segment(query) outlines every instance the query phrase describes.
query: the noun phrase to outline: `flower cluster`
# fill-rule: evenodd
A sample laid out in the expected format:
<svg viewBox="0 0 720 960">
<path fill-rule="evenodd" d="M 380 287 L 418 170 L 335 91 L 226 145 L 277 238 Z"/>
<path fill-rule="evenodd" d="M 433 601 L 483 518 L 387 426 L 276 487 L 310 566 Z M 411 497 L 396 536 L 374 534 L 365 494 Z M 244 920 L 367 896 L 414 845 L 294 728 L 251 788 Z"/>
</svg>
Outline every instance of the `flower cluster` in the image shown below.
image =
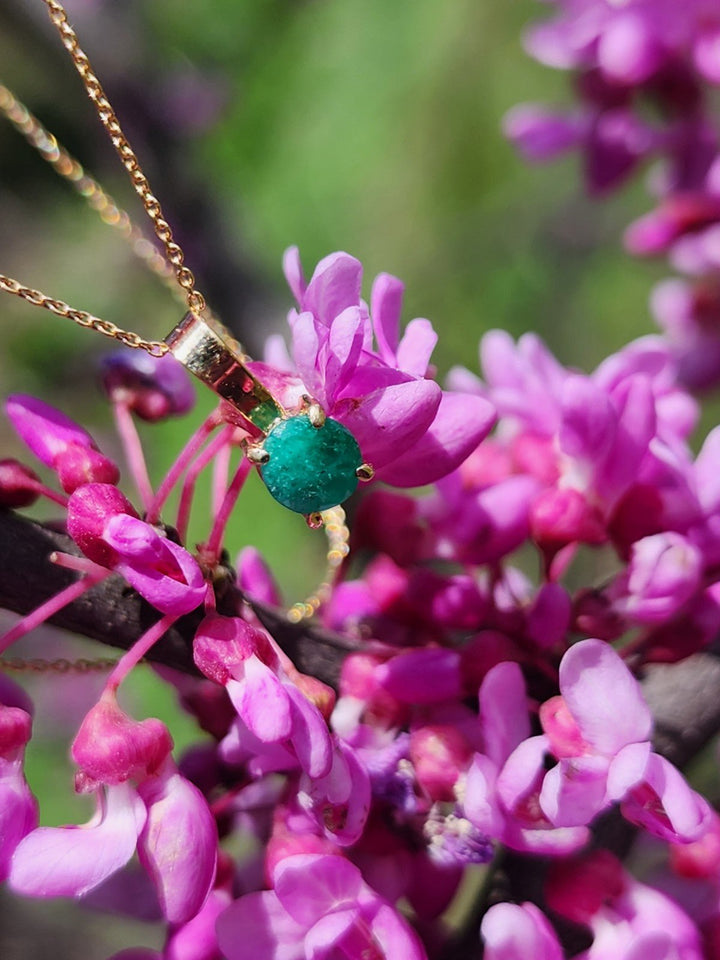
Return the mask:
<svg viewBox="0 0 720 960">
<path fill-rule="evenodd" d="M 712 0 L 678 3 L 673 0 L 552 0 L 557 16 L 528 30 L 525 38 L 527 51 L 547 66 L 574 71 L 577 106 L 571 111 L 552 111 L 541 105 L 525 104 L 513 108 L 505 119 L 505 131 L 527 158 L 542 162 L 574 148 L 582 151 L 586 185 L 593 194 L 614 190 L 645 161 L 659 159 L 661 166 L 650 182 L 656 208 L 629 226 L 625 238 L 626 249 L 636 255 L 667 255 L 672 266 L 687 276 L 661 282 L 653 292 L 650 305 L 678 360 L 680 380 L 694 390 L 716 385 L 720 377 L 720 262 L 717 249 L 720 232 L 720 128 L 711 106 L 720 81 L 720 11 Z"/>
<path fill-rule="evenodd" d="M 282 645 L 283 631 L 268 630 L 257 616 L 263 605 L 282 606 L 281 595 L 257 548 L 245 547 L 232 570 L 227 560 L 225 527 L 250 469 L 243 430 L 217 410 L 196 430 L 157 489 L 148 477 L 133 415 L 152 422 L 188 412 L 191 402 L 185 377 L 173 361 L 121 355 L 106 365 L 104 381 L 141 507 L 118 488 L 120 472 L 84 429 L 39 399 L 14 395 L 6 404 L 10 423 L 57 484 L 13 460 L 0 470 L 0 501 L 19 508 L 43 496 L 63 511 L 68 548 L 52 559 L 74 575 L 67 587 L 14 624 L 0 640 L 2 650 L 109 577 L 121 578 L 145 603 L 147 628 L 117 663 L 71 742 L 76 791 L 94 798 L 96 813 L 84 826 L 39 827 L 37 805 L 22 772 L 33 707 L 25 693 L 5 680 L 0 687 L 0 868 L 12 891 L 31 897 L 71 896 L 137 915 L 133 886 L 144 882 L 145 910 L 168 925 L 163 954 L 139 948 L 125 957 L 208 960 L 441 958 L 453 943 L 442 917 L 473 866 L 491 870 L 501 850 L 552 862 L 542 893 L 556 914 L 584 927 L 592 942 L 582 958 L 701 957 L 701 931 L 720 926 L 720 899 L 701 915 L 632 877 L 608 851 L 591 849 L 595 825 L 612 811 L 669 853 L 666 875 L 677 878 L 701 862 L 705 880 L 720 885 L 719 823 L 708 802 L 652 744 L 653 720 L 637 676 L 652 660 L 676 661 L 707 647 L 720 629 L 720 432 L 712 431 L 696 457 L 687 443 L 698 413 L 667 343 L 656 336 L 632 343 L 587 375 L 566 369 L 536 337 L 490 332 L 481 340 L 481 375 L 457 367 L 442 391 L 428 366 L 436 337 L 428 320 L 414 319 L 399 336 L 401 282 L 386 274 L 376 278 L 368 306 L 361 297 L 361 264 L 343 252 L 322 260 L 306 284 L 294 249 L 286 256 L 286 273 L 299 307 L 290 311 L 291 349 L 273 338 L 254 370 L 289 410 L 308 396 L 353 434 L 377 476 L 357 505 L 351 537 L 355 565 L 338 565 L 316 619 L 336 657 L 315 676 L 301 672 Z M 155 718 L 133 719 L 118 703 L 126 675 L 172 629 L 192 639 L 186 673 L 161 669 L 205 737 L 177 759 L 168 727 Z M 481 929 L 488 958 L 561 957 L 559 938 L 538 905 L 501 903 L 487 911 Z M 184 543 L 198 474 L 213 463 L 213 508 L 207 536 L 193 554 Z M 581 574 L 588 556 L 612 573 L 599 585 Z M 518 549 L 536 557 L 541 576 L 532 583 L 518 563 Z M 168 518 L 168 495 L 179 487 L 177 515 Z M 387 487 L 427 487 L 413 495 Z"/>
</svg>

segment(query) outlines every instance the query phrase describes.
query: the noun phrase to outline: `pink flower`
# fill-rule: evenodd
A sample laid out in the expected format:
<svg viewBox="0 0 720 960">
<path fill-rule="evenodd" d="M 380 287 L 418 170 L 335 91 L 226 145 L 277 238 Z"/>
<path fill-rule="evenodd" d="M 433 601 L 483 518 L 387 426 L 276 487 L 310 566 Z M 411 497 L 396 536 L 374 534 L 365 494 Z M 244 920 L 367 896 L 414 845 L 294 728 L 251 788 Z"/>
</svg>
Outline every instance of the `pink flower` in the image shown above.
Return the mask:
<svg viewBox="0 0 720 960">
<path fill-rule="evenodd" d="M 261 957 L 281 957 L 285 960 L 332 960 L 338 955 L 357 960 L 369 957 L 379 960 L 425 960 L 425 953 L 418 939 L 406 922 L 392 907 L 364 883 L 358 868 L 341 857 L 318 855 L 293 855 L 279 862 L 273 873 L 274 890 L 249 894 L 236 901 L 219 918 L 217 928 L 220 947 L 228 960 L 257 960 Z"/>
<path fill-rule="evenodd" d="M 709 810 L 704 800 L 690 788 L 671 764 L 651 751 L 649 740 L 652 727 L 652 718 L 636 681 L 615 651 L 601 640 L 586 640 L 574 645 L 564 656 L 560 666 L 560 696 L 546 702 L 539 711 L 546 737 L 536 738 L 540 750 L 549 750 L 559 761 L 544 777 L 538 803 L 553 825 L 571 827 L 586 824 L 614 801 L 621 800 L 624 815 L 663 839 L 691 841 L 698 838 L 709 824 Z"/>
<path fill-rule="evenodd" d="M 41 462 L 56 471 L 64 490 L 70 494 L 82 484 L 93 482 L 115 484 L 119 478 L 119 471 L 116 465 L 100 453 L 93 439 L 84 429 L 58 410 L 33 397 L 22 395 L 12 395 L 6 402 L 6 412 L 9 420 L 20 437 Z"/>
<path fill-rule="evenodd" d="M 96 792 L 97 812 L 90 822 L 80 827 L 39 827 L 28 834 L 15 851 L 10 870 L 9 884 L 16 892 L 30 896 L 84 896 L 122 868 L 136 852 L 154 884 L 164 916 L 170 923 L 185 923 L 199 912 L 208 894 L 215 875 L 217 832 L 214 819 L 201 792 L 181 776 L 168 753 L 173 743 L 159 721 L 132 722 L 106 695 L 80 730 L 72 755 L 83 765 L 77 779 L 78 790 Z"/>
<path fill-rule="evenodd" d="M 482 441 L 494 423 L 494 410 L 488 401 L 464 394 L 445 393 L 427 376 L 430 357 L 437 338 L 428 320 L 412 320 L 401 340 L 398 333 L 403 288 L 399 280 L 384 273 L 375 280 L 371 300 L 372 318 L 361 297 L 362 265 L 347 253 L 334 253 L 319 262 L 308 284 L 304 279 L 297 249 L 292 247 L 284 256 L 287 280 L 298 302 L 299 310 L 290 312 L 289 320 L 293 335 L 293 357 L 299 380 L 285 379 L 288 396 L 294 403 L 303 391 L 312 394 L 328 415 L 343 423 L 357 439 L 363 458 L 374 466 L 378 477 L 395 486 L 415 486 L 429 483 L 450 472 Z"/>
<path fill-rule="evenodd" d="M 74 492 L 69 501 L 67 525 L 68 533 L 90 559 L 119 573 L 150 603 L 161 612 L 180 616 L 196 608 L 204 601 L 207 591 L 204 575 L 197 562 L 185 549 L 162 534 L 159 530 L 139 519 L 129 502 L 112 485 L 91 483 L 83 485 Z"/>
</svg>

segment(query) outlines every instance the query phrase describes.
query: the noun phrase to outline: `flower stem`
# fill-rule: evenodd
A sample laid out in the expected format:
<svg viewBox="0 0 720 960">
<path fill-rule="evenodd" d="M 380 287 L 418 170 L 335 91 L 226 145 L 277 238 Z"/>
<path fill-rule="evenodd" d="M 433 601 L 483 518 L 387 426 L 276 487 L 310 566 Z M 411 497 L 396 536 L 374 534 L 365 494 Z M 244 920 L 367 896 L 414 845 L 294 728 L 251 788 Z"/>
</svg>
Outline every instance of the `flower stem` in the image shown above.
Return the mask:
<svg viewBox="0 0 720 960">
<path fill-rule="evenodd" d="M 238 467 L 216 516 L 215 521 L 206 545 L 207 554 L 216 559 L 219 555 L 226 526 L 235 504 L 250 470 L 251 464 L 244 456 Z"/>
<path fill-rule="evenodd" d="M 119 660 L 109 677 L 104 688 L 104 693 L 114 693 L 128 674 L 146 654 L 159 639 L 168 631 L 178 618 L 176 614 L 166 614 L 163 618 L 150 627 Z"/>
<path fill-rule="evenodd" d="M 121 401 L 113 401 L 113 409 L 117 431 L 122 443 L 127 463 L 140 497 L 145 512 L 149 511 L 154 499 L 154 495 L 140 438 L 132 414 L 128 405 Z"/>
</svg>

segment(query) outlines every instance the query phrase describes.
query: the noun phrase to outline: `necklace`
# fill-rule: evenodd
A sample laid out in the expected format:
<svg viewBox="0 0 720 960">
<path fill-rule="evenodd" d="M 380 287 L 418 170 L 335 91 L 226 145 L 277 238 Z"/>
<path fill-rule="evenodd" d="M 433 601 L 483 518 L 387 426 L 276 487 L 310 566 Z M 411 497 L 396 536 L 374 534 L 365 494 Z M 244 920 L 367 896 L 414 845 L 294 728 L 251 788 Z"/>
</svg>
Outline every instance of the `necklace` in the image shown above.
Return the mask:
<svg viewBox="0 0 720 960">
<path fill-rule="evenodd" d="M 220 398 L 222 418 L 246 431 L 245 454 L 256 467 L 272 498 L 288 508 L 305 516 L 310 527 L 322 526 L 322 512 L 338 505 L 354 492 L 359 480 L 371 480 L 374 472 L 371 464 L 364 463 L 356 440 L 343 424 L 326 416 L 320 405 L 309 396 L 304 396 L 298 409 L 287 410 L 248 367 L 250 360 L 226 328 L 211 315 L 203 296 L 196 288 L 194 275 L 184 262 L 184 256 L 130 144 L 59 0 L 43 0 L 97 113 L 146 211 L 163 252 L 162 267 L 157 263 L 158 251 L 148 254 L 146 260 L 153 270 L 171 281 L 182 295 L 187 311 L 178 325 L 161 341 L 149 340 L 0 274 L 0 289 L 131 347 L 159 357 L 169 352 Z M 96 199 L 95 207 L 115 204 L 101 189 L 4 87 L 0 86 L 0 108 L 38 151 L 66 178 L 78 185 L 85 178 L 84 186 Z M 125 214 L 120 219 L 132 240 L 134 228 Z"/>
</svg>

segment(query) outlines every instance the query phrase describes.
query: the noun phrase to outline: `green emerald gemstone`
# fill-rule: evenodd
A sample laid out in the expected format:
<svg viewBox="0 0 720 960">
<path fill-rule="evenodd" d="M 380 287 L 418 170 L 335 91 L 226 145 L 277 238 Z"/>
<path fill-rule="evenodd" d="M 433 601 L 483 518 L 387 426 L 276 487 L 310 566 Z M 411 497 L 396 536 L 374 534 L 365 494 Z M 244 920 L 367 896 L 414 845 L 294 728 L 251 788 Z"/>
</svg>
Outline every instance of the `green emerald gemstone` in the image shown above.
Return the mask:
<svg viewBox="0 0 720 960">
<path fill-rule="evenodd" d="M 272 497 L 289 509 L 305 515 L 331 508 L 344 501 L 355 491 L 358 481 L 355 471 L 362 462 L 359 446 L 351 433 L 338 421 L 327 418 L 322 426 L 314 428 L 306 415 L 301 414 L 277 421 L 263 441 L 263 447 L 270 457 L 269 461 L 260 467 L 260 474 Z"/>
</svg>

